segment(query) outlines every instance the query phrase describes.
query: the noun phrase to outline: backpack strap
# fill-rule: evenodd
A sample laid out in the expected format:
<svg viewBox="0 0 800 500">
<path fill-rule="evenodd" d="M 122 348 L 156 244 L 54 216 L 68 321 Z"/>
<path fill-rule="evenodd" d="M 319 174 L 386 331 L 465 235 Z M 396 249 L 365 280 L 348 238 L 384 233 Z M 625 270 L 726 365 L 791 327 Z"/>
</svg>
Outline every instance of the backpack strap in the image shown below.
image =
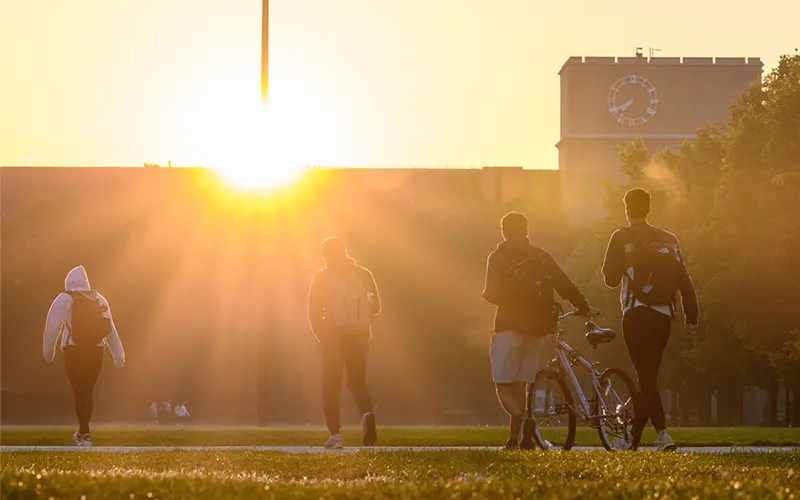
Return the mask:
<svg viewBox="0 0 800 500">
<path fill-rule="evenodd" d="M 637 252 L 649 238 L 651 227 L 648 225 L 640 229 L 635 226 L 627 226 L 620 229 L 630 235 L 631 243 L 634 248 L 631 261 L 626 260 L 629 256 L 625 255 L 626 263 L 625 273 L 628 278 L 628 284 L 624 301 L 626 307 L 630 308 L 634 305 L 636 300 L 633 288 L 636 280 L 636 254 Z M 633 270 L 633 277 L 629 273 L 631 267 Z"/>
<path fill-rule="evenodd" d="M 552 278 L 549 273 L 547 268 L 545 255 L 546 253 L 544 249 L 540 247 L 536 246 L 532 246 L 532 247 L 528 255 L 534 258 L 541 264 L 543 271 L 547 274 L 548 278 Z"/>
</svg>

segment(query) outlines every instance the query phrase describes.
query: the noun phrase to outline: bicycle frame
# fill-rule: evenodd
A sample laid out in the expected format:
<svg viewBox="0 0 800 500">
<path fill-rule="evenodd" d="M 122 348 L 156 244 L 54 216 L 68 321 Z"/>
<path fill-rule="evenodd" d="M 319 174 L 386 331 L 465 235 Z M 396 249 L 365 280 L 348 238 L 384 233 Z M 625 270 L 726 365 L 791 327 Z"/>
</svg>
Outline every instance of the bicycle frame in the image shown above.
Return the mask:
<svg viewBox="0 0 800 500">
<path fill-rule="evenodd" d="M 554 361 L 558 364 L 572 387 L 573 392 L 577 395 L 579 403 L 584 412 L 582 416 L 572 408 L 570 409 L 584 421 L 588 421 L 591 427 L 599 427 L 600 423 L 593 422 L 600 417 L 611 413 L 601 393 L 599 382 L 600 375 L 596 367 L 599 363 L 594 360 L 595 347 L 592 348 L 592 360 L 589 361 L 563 339 L 563 322 L 566 318 L 575 314 L 574 312 L 569 312 L 559 317 L 557 330 L 555 334 L 547 337 L 550 343 L 556 350 L 556 358 L 548 363 L 548 367 L 553 367 Z M 596 415 L 592 414 L 591 401 L 586 397 L 572 367 L 576 365 L 583 366 L 589 373 L 591 377 L 595 400 L 601 405 L 601 412 Z"/>
</svg>

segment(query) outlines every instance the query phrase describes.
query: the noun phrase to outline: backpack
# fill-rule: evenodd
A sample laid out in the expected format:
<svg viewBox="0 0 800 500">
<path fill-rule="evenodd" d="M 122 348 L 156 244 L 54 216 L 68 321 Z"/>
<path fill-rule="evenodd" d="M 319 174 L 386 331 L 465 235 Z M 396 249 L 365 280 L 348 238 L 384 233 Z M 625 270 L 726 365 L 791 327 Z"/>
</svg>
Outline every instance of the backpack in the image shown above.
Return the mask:
<svg viewBox="0 0 800 500">
<path fill-rule="evenodd" d="M 530 333 L 541 335 L 555 332 L 557 324 L 557 308 L 552 281 L 538 248 L 532 247 L 531 251 L 516 257 L 509 269 L 506 285 L 518 312 L 519 316 L 525 318 L 525 328 L 520 328 L 520 333 Z"/>
<path fill-rule="evenodd" d="M 630 304 L 635 299 L 648 306 L 668 305 L 674 309 L 675 296 L 679 288 L 681 274 L 683 266 L 679 253 L 673 244 L 664 241 L 660 234 L 653 230 L 645 232 L 635 232 L 632 257 L 633 277 L 628 286 L 628 300 Z"/>
<path fill-rule="evenodd" d="M 70 330 L 69 334 L 75 345 L 96 346 L 109 334 L 111 326 L 111 320 L 104 315 L 108 308 L 101 304 L 96 292 L 85 293 L 81 292 L 68 292 L 72 298 Z"/>
<path fill-rule="evenodd" d="M 328 277 L 328 298 L 326 306 L 326 317 L 336 329 L 347 330 L 362 330 L 370 326 L 373 318 L 372 307 L 368 294 L 369 290 L 360 268 L 354 266 L 352 272 L 347 276 L 341 276 L 330 271 L 325 271 Z"/>
</svg>

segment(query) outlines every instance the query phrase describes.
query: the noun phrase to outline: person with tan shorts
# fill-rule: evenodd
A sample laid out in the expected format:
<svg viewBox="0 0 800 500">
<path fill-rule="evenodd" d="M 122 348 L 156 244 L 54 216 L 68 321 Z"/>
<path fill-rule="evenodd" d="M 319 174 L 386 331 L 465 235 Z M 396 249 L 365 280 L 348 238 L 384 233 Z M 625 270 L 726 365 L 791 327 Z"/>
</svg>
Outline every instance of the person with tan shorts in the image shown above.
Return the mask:
<svg viewBox="0 0 800 500">
<path fill-rule="evenodd" d="M 509 449 L 534 449 L 533 437 L 534 421 L 525 418 L 527 385 L 534 383 L 544 336 L 555 332 L 557 324 L 557 310 L 554 291 L 577 308 L 580 315 L 589 316 L 596 314 L 583 295 L 547 251 L 532 244 L 529 239 L 527 217 L 520 212 L 510 212 L 501 219 L 501 230 L 504 241 L 488 256 L 483 298 L 497 307 L 494 324 L 494 333 L 490 345 L 491 372 L 500 404 L 509 415 L 509 438 L 505 446 Z"/>
</svg>

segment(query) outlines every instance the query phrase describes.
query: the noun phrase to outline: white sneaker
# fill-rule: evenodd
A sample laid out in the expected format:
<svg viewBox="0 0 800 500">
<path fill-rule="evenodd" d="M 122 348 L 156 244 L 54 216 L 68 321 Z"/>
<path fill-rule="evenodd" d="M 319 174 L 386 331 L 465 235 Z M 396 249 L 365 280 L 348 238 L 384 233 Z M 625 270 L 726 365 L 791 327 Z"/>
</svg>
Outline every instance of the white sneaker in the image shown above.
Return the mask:
<svg viewBox="0 0 800 500">
<path fill-rule="evenodd" d="M 76 431 L 73 435 L 73 441 L 77 447 L 90 447 L 93 445 L 90 434 L 81 435 Z"/>
<path fill-rule="evenodd" d="M 339 434 L 335 434 L 328 439 L 324 445 L 324 448 L 329 449 L 343 449 L 343 437 Z"/>
<path fill-rule="evenodd" d="M 673 439 L 669 435 L 665 430 L 659 431 L 658 437 L 656 443 L 656 447 L 657 451 L 677 451 L 677 446 Z"/>
<path fill-rule="evenodd" d="M 614 439 L 613 446 L 614 450 L 619 451 L 626 451 L 631 449 L 632 442 L 622 437 L 618 437 Z"/>
</svg>

